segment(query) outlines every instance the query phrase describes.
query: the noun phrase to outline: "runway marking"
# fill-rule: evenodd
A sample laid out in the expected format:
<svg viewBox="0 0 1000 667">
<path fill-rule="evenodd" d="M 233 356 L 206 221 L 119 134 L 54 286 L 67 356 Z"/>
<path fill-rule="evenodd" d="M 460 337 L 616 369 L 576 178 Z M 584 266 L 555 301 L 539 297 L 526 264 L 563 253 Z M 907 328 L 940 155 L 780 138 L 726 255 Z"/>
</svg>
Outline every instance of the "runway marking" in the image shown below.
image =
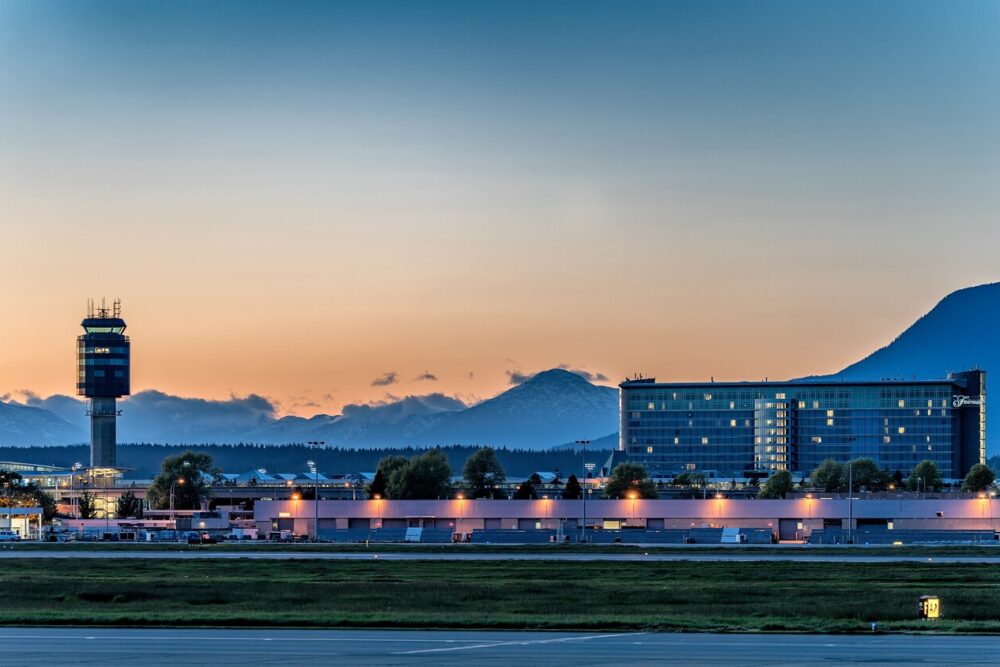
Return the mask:
<svg viewBox="0 0 1000 667">
<path fill-rule="evenodd" d="M 483 648 L 491 648 L 503 646 L 524 646 L 599 639 L 604 639 L 629 636 L 639 636 L 647 633 L 621 633 L 617 634 L 595 635 L 557 638 L 542 640 L 501 641 L 488 643 L 482 643 L 465 646 L 427 649 L 419 649 L 394 653 L 398 655 L 406 655 L 467 650 Z"/>
</svg>

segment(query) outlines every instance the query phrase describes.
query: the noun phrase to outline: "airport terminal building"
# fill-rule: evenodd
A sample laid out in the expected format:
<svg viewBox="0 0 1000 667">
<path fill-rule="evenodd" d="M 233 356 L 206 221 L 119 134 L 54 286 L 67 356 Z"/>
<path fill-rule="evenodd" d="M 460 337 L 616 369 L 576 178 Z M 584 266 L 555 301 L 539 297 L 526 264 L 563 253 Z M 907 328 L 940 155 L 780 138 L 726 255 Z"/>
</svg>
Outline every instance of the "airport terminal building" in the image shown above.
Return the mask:
<svg viewBox="0 0 1000 667">
<path fill-rule="evenodd" d="M 627 380 L 620 385 L 620 448 L 630 460 L 641 463 L 654 472 L 716 471 L 724 475 L 739 475 L 746 471 L 773 472 L 783 470 L 807 474 L 827 457 L 840 461 L 863 457 L 871 458 L 889 470 L 907 473 L 925 458 L 935 462 L 944 478 L 962 478 L 974 464 L 985 462 L 985 371 L 976 370 L 952 374 L 945 380 L 844 382 L 840 381 L 660 383 L 651 378 Z"/>
</svg>

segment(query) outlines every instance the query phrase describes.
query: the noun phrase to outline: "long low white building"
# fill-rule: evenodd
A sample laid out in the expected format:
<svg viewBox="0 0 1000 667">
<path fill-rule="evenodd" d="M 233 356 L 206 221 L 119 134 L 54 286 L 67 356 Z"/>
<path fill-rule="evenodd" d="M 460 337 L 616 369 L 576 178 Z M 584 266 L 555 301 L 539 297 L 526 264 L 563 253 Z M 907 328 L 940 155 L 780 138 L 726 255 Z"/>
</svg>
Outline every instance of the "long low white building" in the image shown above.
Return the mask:
<svg viewBox="0 0 1000 667">
<path fill-rule="evenodd" d="M 447 529 L 457 535 L 468 535 L 478 531 L 559 531 L 568 535 L 585 524 L 592 531 L 634 530 L 659 531 L 721 528 L 769 529 L 777 540 L 806 540 L 816 531 L 861 530 L 903 531 L 996 531 L 1000 525 L 1000 501 L 994 498 L 850 499 L 813 497 L 784 500 L 740 500 L 721 498 L 698 500 L 590 500 L 584 505 L 580 500 L 462 500 L 393 501 L 376 499 L 360 501 L 312 501 L 308 500 L 260 501 L 255 504 L 254 517 L 260 534 L 280 532 L 313 537 L 318 524 L 320 539 L 332 531 L 406 529 Z"/>
</svg>

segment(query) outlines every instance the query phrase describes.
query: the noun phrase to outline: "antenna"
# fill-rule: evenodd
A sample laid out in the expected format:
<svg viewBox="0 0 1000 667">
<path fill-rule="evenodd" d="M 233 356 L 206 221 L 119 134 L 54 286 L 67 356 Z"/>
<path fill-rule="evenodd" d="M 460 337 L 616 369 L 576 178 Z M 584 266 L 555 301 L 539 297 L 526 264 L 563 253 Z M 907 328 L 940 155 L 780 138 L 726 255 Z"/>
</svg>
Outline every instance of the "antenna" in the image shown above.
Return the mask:
<svg viewBox="0 0 1000 667">
<path fill-rule="evenodd" d="M 120 318 L 121 314 L 121 299 L 117 297 L 113 303 L 113 318 Z"/>
</svg>

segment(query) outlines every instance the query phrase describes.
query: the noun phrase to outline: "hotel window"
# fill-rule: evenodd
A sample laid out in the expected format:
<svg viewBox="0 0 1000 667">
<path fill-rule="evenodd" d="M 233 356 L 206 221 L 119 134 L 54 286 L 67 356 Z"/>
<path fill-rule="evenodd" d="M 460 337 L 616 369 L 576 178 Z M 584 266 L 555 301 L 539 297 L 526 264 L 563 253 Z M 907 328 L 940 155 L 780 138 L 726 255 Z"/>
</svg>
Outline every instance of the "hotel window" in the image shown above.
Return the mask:
<svg viewBox="0 0 1000 667">
<path fill-rule="evenodd" d="M 906 430 L 905 427 L 901 426 L 897 428 L 899 434 L 905 434 Z"/>
<path fill-rule="evenodd" d="M 776 399 L 782 399 L 782 400 L 786 398 L 786 394 L 784 393 L 777 393 L 775 396 Z"/>
<path fill-rule="evenodd" d="M 813 409 L 819 409 L 819 401 L 814 400 L 812 405 Z"/>
<path fill-rule="evenodd" d="M 899 399 L 898 403 L 898 407 L 900 408 L 904 408 L 905 406 L 905 400 L 903 399 Z"/>
<path fill-rule="evenodd" d="M 679 444 L 679 437 L 674 437 L 674 443 L 675 445 Z"/>
<path fill-rule="evenodd" d="M 826 416 L 829 417 L 833 417 L 834 415 L 834 410 L 830 409 L 826 411 Z"/>
<path fill-rule="evenodd" d="M 889 436 L 884 436 L 883 439 L 883 443 L 887 444 L 891 443 L 891 437 Z"/>
<path fill-rule="evenodd" d="M 737 423 L 735 419 L 731 419 L 730 422 L 730 427 L 736 427 Z"/>
<path fill-rule="evenodd" d="M 933 406 L 933 401 L 932 399 L 928 399 L 927 403 L 927 407 L 930 408 L 934 407 Z"/>
<path fill-rule="evenodd" d="M 654 410 L 655 410 L 655 404 L 654 402 L 650 402 L 648 403 L 648 407 L 647 409 L 651 411 Z"/>
<path fill-rule="evenodd" d="M 730 410 L 735 409 L 735 403 L 734 401 L 730 401 L 729 406 Z"/>
<path fill-rule="evenodd" d="M 712 394 L 708 393 L 704 394 L 704 399 L 705 401 L 709 401 L 712 400 Z"/>
<path fill-rule="evenodd" d="M 703 445 L 705 445 L 709 444 L 709 438 L 707 437 L 702 437 L 702 439 L 701 440 Z"/>
<path fill-rule="evenodd" d="M 826 421 L 826 425 L 831 427 L 834 426 L 834 419 L 830 418 L 829 417 Z"/>
<path fill-rule="evenodd" d="M 653 446 L 647 446 L 646 450 L 648 454 L 652 454 L 654 451 L 654 450 Z"/>
<path fill-rule="evenodd" d="M 822 437 L 818 436 L 812 436 L 811 441 L 816 444 L 821 444 L 822 442 Z"/>
</svg>

